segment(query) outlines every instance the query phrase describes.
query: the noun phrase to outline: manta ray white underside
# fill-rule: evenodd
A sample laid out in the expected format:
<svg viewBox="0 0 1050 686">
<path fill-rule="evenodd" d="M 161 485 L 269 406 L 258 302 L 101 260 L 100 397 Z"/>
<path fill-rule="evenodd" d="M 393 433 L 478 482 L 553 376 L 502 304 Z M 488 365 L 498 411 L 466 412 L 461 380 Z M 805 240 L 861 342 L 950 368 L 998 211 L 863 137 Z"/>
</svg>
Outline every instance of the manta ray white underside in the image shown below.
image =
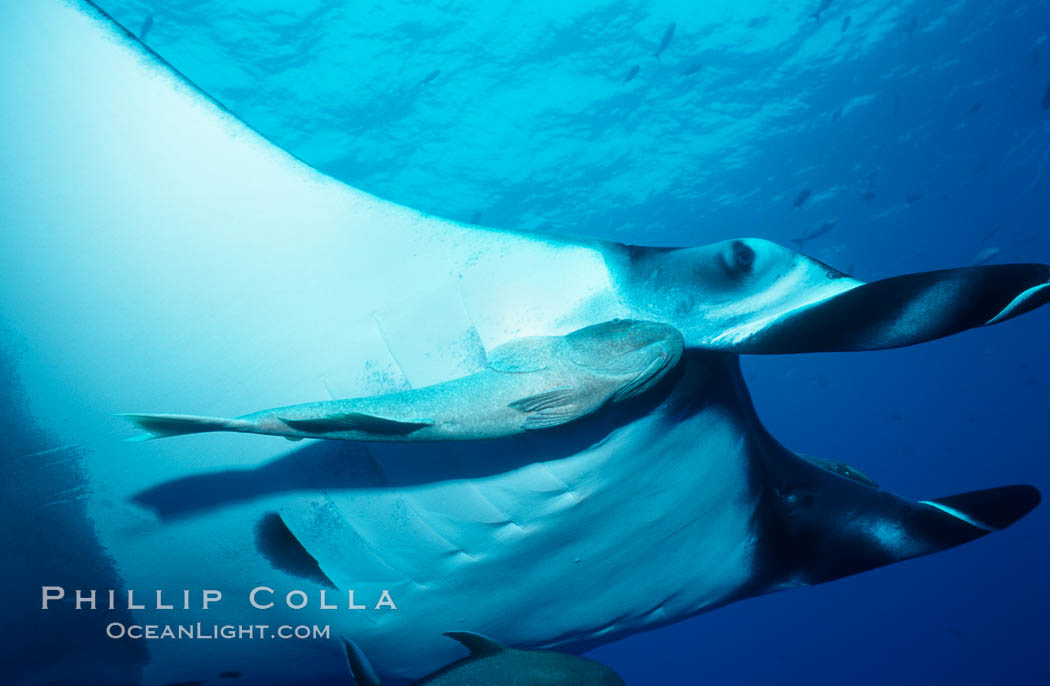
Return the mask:
<svg viewBox="0 0 1050 686">
<path fill-rule="evenodd" d="M 762 549 L 755 523 L 767 491 L 756 487 L 756 463 L 782 454 L 754 418 L 732 354 L 721 351 L 802 348 L 797 329 L 812 326 L 812 304 L 873 291 L 827 267 L 760 240 L 680 253 L 690 263 L 711 257 L 697 288 L 680 278 L 686 263 L 613 245 L 467 227 L 387 203 L 328 178 L 269 144 L 86 3 L 45 0 L 0 7 L 0 87 L 5 94 L 0 205 L 0 353 L 23 427 L 10 438 L 9 516 L 19 518 L 18 540 L 49 541 L 67 532 L 62 553 L 25 545 L 16 575 L 36 604 L 41 584 L 142 590 L 222 589 L 225 600 L 200 613 L 142 608 L 112 615 L 139 624 L 319 624 L 358 642 L 381 673 L 404 677 L 423 675 L 460 654 L 443 631 L 479 631 L 510 645 L 577 648 L 671 622 L 754 592 Z M 676 324 L 693 350 L 678 385 L 622 414 L 508 440 L 437 445 L 290 444 L 276 437 L 221 434 L 135 444 L 118 412 L 184 409 L 205 415 L 232 416 L 270 407 L 416 388 L 468 375 L 486 365 L 486 351 L 521 336 L 560 335 L 621 316 Z M 25 615 L 35 628 L 11 663 L 28 682 L 67 677 L 165 685 L 238 671 L 247 683 L 288 682 L 343 674 L 343 655 L 335 641 L 159 641 L 129 647 L 101 638 L 99 620 L 65 606 Z M 1046 274 L 1030 270 L 973 320 L 944 324 L 938 335 L 1019 313 L 1045 301 Z M 252 610 L 247 593 L 257 586 L 310 592 L 308 608 Z M 321 587 L 344 606 L 347 589 L 370 607 L 387 591 L 398 610 L 320 610 Z M 739 289 L 719 282 L 764 261 L 778 262 L 777 277 Z M 907 343 L 896 328 L 873 343 L 832 343 L 843 350 Z M 685 320 L 699 297 L 709 315 Z M 96 632 L 70 646 L 74 630 Z M 918 544 L 901 557 L 933 550 Z"/>
</svg>

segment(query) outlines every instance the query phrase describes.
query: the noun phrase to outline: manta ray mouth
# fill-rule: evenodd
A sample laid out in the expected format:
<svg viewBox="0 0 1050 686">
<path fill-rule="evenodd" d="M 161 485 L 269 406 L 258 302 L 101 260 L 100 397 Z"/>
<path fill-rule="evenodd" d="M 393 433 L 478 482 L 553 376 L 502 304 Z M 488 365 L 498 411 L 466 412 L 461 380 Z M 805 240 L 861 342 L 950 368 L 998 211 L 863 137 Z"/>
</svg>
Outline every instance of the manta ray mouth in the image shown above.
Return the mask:
<svg viewBox="0 0 1050 686">
<path fill-rule="evenodd" d="M 895 348 L 937 339 L 969 329 L 1003 322 L 1050 302 L 1050 266 L 1041 264 L 1013 264 L 963 268 L 910 274 L 861 285 L 826 299 L 794 310 L 778 318 L 741 344 L 739 352 L 765 354 L 815 352 L 841 352 Z"/>
</svg>

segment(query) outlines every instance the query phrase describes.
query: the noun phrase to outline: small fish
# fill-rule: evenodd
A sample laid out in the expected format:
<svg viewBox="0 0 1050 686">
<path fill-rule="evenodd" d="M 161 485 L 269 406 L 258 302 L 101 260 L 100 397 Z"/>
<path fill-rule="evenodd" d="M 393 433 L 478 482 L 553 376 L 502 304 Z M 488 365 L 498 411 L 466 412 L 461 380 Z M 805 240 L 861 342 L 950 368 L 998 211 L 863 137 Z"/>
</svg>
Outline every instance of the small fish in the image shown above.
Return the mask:
<svg viewBox="0 0 1050 686">
<path fill-rule="evenodd" d="M 804 203 L 810 198 L 811 192 L 809 188 L 803 188 L 797 195 L 793 203 L 793 208 L 797 209 L 801 208 Z"/>
<path fill-rule="evenodd" d="M 683 68 L 682 73 L 684 75 L 692 75 L 698 72 L 703 68 L 703 63 L 695 62 Z"/>
<path fill-rule="evenodd" d="M 831 120 L 831 121 L 835 121 L 842 116 L 842 108 L 838 108 L 832 113 Z"/>
<path fill-rule="evenodd" d="M 145 41 L 153 25 L 154 21 L 154 16 L 155 15 L 151 14 L 146 17 L 141 26 L 138 37 L 141 41 Z"/>
<path fill-rule="evenodd" d="M 986 160 L 980 160 L 974 167 L 972 170 L 972 174 L 976 175 L 981 173 L 987 169 L 990 163 Z"/>
<path fill-rule="evenodd" d="M 1002 230 L 1003 226 L 1004 225 L 1000 224 L 992 227 L 982 232 L 979 236 L 978 245 L 985 245 Z"/>
<path fill-rule="evenodd" d="M 925 195 L 923 192 L 911 192 L 906 195 L 905 201 L 909 204 L 913 204 L 921 200 Z"/>
<path fill-rule="evenodd" d="M 816 225 L 809 233 L 804 236 L 792 239 L 798 246 L 800 252 L 804 249 L 804 244 L 812 240 L 828 233 L 836 227 L 839 222 L 837 216 L 823 221 Z"/>
<path fill-rule="evenodd" d="M 978 100 L 978 101 L 974 102 L 969 109 L 968 112 L 969 115 L 973 115 L 979 112 L 982 107 L 982 101 Z"/>
<path fill-rule="evenodd" d="M 851 465 L 844 463 L 803 456 L 811 462 L 827 470 L 871 487 L 878 488 L 878 484 L 870 477 Z"/>
<path fill-rule="evenodd" d="M 437 78 L 441 73 L 441 69 L 436 69 L 431 72 L 427 74 L 421 82 L 421 85 L 431 82 Z"/>
<path fill-rule="evenodd" d="M 1034 69 L 1038 68 L 1039 64 L 1040 58 L 1038 47 L 1033 47 L 1031 54 L 1031 67 Z"/>
<path fill-rule="evenodd" d="M 893 103 L 892 110 L 895 115 L 899 111 L 901 103 L 901 97 L 899 93 L 895 93 L 893 99 Z"/>
<path fill-rule="evenodd" d="M 841 31 L 839 31 L 844 33 L 851 23 L 852 20 L 851 15 L 847 15 L 843 20 L 841 27 Z"/>
<path fill-rule="evenodd" d="M 807 17 L 812 18 L 816 20 L 818 24 L 821 22 L 821 14 L 831 6 L 833 0 L 821 0 L 820 4 L 816 10 Z"/>
<path fill-rule="evenodd" d="M 443 634 L 460 643 L 470 651 L 469 655 L 413 682 L 410 686 L 461 686 L 468 684 L 491 686 L 518 686 L 527 685 L 562 686 L 624 686 L 624 682 L 611 668 L 583 657 L 550 651 L 514 649 L 479 634 L 460 631 Z M 343 638 L 343 642 L 347 664 L 354 683 L 360 686 L 384 686 L 365 655 L 356 643 Z"/>
<path fill-rule="evenodd" d="M 653 57 L 659 59 L 661 55 L 669 45 L 674 35 L 676 27 L 676 23 L 672 21 L 666 28 L 659 45 L 653 55 Z"/>
<path fill-rule="evenodd" d="M 906 34 L 909 37 L 913 36 L 918 27 L 918 17 L 912 15 L 906 22 L 904 28 Z"/>
<path fill-rule="evenodd" d="M 626 84 L 632 80 L 639 73 L 640 67 L 639 65 L 633 65 L 628 71 L 625 76 L 622 83 Z"/>
<path fill-rule="evenodd" d="M 986 264 L 996 257 L 1001 251 L 999 247 L 991 246 L 980 251 L 971 262 L 971 266 L 978 266 Z"/>
<path fill-rule="evenodd" d="M 1050 109 L 1050 82 L 1048 82 L 1044 92 L 1041 104 L 1043 110 L 1047 110 Z"/>
<path fill-rule="evenodd" d="M 876 192 L 872 190 L 866 190 L 860 193 L 860 198 L 866 201 L 870 201 L 876 198 L 877 196 Z"/>
<path fill-rule="evenodd" d="M 478 225 L 481 220 L 482 214 L 480 210 L 475 210 L 471 215 L 469 223 L 471 224 Z"/>
</svg>

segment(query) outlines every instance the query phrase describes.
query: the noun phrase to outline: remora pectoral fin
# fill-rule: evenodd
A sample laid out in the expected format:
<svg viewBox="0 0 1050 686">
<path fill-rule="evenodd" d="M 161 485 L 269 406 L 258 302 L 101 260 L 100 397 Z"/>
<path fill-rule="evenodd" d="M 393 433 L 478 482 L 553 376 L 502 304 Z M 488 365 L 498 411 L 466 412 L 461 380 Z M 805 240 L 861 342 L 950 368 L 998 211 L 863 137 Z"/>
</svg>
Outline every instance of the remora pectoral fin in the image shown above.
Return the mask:
<svg viewBox="0 0 1050 686">
<path fill-rule="evenodd" d="M 745 353 L 841 352 L 901 347 L 950 335 L 969 329 L 1005 321 L 1050 302 L 1050 266 L 1039 264 L 1015 264 L 963 268 L 910 274 L 861 285 L 819 302 L 798 309 L 781 316 L 743 342 L 736 351 Z"/>
<path fill-rule="evenodd" d="M 680 345 L 678 350 L 667 358 L 654 358 L 631 380 L 619 388 L 611 398 L 612 402 L 620 402 L 645 392 L 654 386 L 674 368 L 681 356 L 683 349 Z"/>
<path fill-rule="evenodd" d="M 526 430 L 533 430 L 552 427 L 571 421 L 579 416 L 576 406 L 576 393 L 572 387 L 566 386 L 557 388 L 512 402 L 508 406 L 527 415 L 522 427 Z"/>
<path fill-rule="evenodd" d="M 304 419 L 280 418 L 281 421 L 291 428 L 305 433 L 322 434 L 352 431 L 384 435 L 408 435 L 422 428 L 433 425 L 433 421 L 424 419 L 407 421 L 390 419 L 362 413 L 345 413 L 323 417 Z"/>
</svg>

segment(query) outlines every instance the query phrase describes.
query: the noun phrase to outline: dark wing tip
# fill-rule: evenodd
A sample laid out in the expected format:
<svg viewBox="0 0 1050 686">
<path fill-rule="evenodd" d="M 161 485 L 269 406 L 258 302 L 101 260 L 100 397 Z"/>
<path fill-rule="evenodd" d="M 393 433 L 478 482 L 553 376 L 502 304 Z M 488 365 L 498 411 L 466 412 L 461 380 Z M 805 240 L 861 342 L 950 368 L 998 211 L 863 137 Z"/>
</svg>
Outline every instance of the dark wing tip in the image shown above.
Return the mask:
<svg viewBox="0 0 1050 686">
<path fill-rule="evenodd" d="M 944 509 L 984 529 L 993 530 L 1005 529 L 1025 516 L 1041 503 L 1041 493 L 1035 487 L 1028 485 L 1013 485 L 970 492 L 936 499 L 928 502 Z"/>
</svg>

